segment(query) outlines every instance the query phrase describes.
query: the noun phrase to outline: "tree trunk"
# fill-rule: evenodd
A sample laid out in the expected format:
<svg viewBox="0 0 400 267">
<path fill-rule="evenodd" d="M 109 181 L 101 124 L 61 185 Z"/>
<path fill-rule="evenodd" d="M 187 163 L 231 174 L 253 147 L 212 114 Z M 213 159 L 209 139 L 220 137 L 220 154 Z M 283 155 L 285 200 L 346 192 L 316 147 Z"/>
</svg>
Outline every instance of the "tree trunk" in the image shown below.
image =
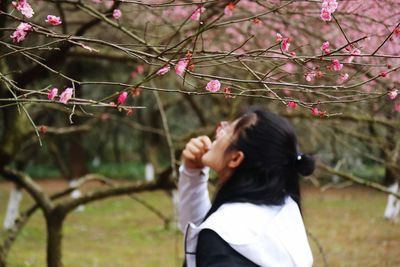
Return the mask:
<svg viewBox="0 0 400 267">
<path fill-rule="evenodd" d="M 47 267 L 62 267 L 62 229 L 64 217 L 60 215 L 52 213 L 46 220 L 47 228 Z"/>
<path fill-rule="evenodd" d="M 5 230 L 11 229 L 14 225 L 15 223 L 15 219 L 18 217 L 20 204 L 22 199 L 22 193 L 21 189 L 17 186 L 11 190 L 8 204 L 7 209 L 6 215 L 3 226 Z"/>
<path fill-rule="evenodd" d="M 6 255 L 3 250 L 4 249 L 0 248 L 0 267 L 6 267 Z"/>
</svg>

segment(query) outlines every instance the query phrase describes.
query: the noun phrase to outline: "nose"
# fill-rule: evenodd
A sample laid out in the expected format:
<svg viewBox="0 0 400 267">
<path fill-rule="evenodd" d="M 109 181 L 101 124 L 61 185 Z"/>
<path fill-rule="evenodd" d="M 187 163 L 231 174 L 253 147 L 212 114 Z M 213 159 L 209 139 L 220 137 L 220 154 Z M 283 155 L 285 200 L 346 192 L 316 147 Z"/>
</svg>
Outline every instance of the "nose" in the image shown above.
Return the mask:
<svg viewBox="0 0 400 267">
<path fill-rule="evenodd" d="M 228 123 L 226 121 L 222 121 L 220 122 L 219 122 L 216 128 L 216 136 L 218 139 L 218 137 L 223 135 L 227 132 L 225 130 Z"/>
</svg>

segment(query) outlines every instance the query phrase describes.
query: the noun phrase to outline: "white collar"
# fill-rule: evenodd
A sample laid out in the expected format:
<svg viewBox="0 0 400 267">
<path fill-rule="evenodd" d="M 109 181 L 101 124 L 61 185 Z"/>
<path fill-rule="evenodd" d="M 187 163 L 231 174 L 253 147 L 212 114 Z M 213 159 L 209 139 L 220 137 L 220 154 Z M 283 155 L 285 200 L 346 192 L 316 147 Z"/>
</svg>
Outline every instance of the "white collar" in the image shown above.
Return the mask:
<svg viewBox="0 0 400 267">
<path fill-rule="evenodd" d="M 195 267 L 195 255 L 193 254 L 196 250 L 198 233 L 203 229 L 210 229 L 214 231 L 226 241 L 235 250 L 253 262 L 261 266 L 270 267 L 311 267 L 313 260 L 301 215 L 298 206 L 292 199 L 288 197 L 283 206 L 276 206 L 256 205 L 248 203 L 229 203 L 223 205 L 200 225 L 189 224 L 187 228 L 185 243 L 185 249 L 187 253 L 187 267 Z"/>
</svg>

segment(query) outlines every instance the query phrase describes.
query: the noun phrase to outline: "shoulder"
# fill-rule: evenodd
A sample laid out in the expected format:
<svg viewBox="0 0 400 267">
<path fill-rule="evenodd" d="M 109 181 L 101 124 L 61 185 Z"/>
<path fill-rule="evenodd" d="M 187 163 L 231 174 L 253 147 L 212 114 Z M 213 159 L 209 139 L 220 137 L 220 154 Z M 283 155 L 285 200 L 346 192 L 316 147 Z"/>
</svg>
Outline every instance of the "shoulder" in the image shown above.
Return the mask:
<svg viewBox="0 0 400 267">
<path fill-rule="evenodd" d="M 231 203 L 223 205 L 215 212 L 202 224 L 202 228 L 210 229 L 216 232 L 225 240 L 229 243 L 235 245 L 239 245 L 251 243 L 268 229 L 268 225 L 272 223 L 279 212 L 282 208 L 282 206 L 276 206 L 256 205 L 249 203 Z"/>
</svg>

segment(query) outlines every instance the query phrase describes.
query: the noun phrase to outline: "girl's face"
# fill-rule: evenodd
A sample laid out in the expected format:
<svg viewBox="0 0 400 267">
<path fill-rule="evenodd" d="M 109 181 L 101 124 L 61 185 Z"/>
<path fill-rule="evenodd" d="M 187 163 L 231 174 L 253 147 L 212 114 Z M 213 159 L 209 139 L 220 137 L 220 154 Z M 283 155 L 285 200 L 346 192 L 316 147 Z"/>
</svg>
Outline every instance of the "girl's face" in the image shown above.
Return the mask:
<svg viewBox="0 0 400 267">
<path fill-rule="evenodd" d="M 216 132 L 216 137 L 212 144 L 210 150 L 205 153 L 202 158 L 202 161 L 204 165 L 209 167 L 216 171 L 221 182 L 223 182 L 229 177 L 232 170 L 229 168 L 228 164 L 231 159 L 230 153 L 225 153 L 226 150 L 231 144 L 234 140 L 234 128 L 237 121 L 231 122 L 222 121 L 217 127 Z"/>
</svg>

